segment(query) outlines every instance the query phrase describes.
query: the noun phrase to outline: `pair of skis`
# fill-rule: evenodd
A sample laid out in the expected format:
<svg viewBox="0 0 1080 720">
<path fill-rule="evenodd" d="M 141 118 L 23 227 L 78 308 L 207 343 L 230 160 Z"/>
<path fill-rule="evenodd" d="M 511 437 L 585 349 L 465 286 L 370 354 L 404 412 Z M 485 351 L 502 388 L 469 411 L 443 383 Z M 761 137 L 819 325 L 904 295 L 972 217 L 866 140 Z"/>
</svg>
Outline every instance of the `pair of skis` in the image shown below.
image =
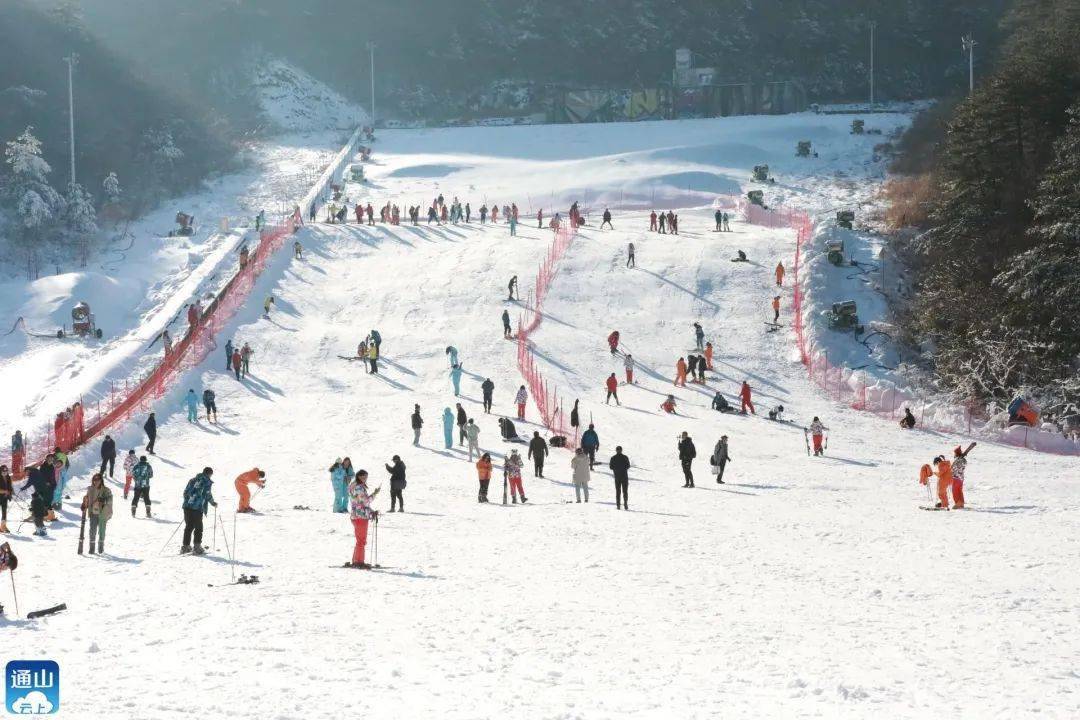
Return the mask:
<svg viewBox="0 0 1080 720">
<path fill-rule="evenodd" d="M 812 455 L 809 436 L 809 429 L 804 426 L 804 440 L 806 445 L 806 449 L 808 456 Z M 822 454 L 828 447 L 828 435 L 824 433 L 823 439 L 823 443 Z M 780 421 L 783 422 L 790 422 L 788 421 Z"/>
</svg>

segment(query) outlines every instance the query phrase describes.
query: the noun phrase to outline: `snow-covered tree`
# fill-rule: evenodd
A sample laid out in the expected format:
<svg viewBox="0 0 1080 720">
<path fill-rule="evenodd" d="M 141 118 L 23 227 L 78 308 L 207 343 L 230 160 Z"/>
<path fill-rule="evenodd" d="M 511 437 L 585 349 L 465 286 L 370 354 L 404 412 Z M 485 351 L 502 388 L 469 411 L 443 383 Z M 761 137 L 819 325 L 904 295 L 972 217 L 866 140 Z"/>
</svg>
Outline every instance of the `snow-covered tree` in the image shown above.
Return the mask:
<svg viewBox="0 0 1080 720">
<path fill-rule="evenodd" d="M 119 202 L 122 192 L 116 172 L 110 172 L 103 182 L 102 187 L 107 203 L 111 204 L 115 204 Z"/>
<path fill-rule="evenodd" d="M 7 143 L 5 149 L 5 159 L 11 170 L 11 175 L 6 184 L 6 198 L 14 211 L 17 225 L 21 228 L 21 238 L 27 250 L 28 274 L 32 276 L 36 274 L 36 241 L 40 240 L 64 211 L 65 203 L 60 194 L 48 183 L 47 176 L 51 171 L 49 164 L 41 157 L 42 144 L 34 135 L 30 126 L 25 131 L 14 140 Z"/>
<path fill-rule="evenodd" d="M 64 215 L 65 227 L 69 232 L 79 235 L 94 235 L 98 230 L 96 214 L 92 196 L 78 183 L 69 183 L 66 201 L 66 207 Z"/>
</svg>

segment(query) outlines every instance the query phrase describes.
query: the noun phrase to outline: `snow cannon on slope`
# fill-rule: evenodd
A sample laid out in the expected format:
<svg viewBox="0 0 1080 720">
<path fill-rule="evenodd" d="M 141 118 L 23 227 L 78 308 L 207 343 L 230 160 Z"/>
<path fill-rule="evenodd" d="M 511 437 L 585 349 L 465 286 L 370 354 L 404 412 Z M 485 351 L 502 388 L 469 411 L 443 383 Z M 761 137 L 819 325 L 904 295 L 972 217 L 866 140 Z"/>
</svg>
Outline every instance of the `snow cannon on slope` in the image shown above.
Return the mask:
<svg viewBox="0 0 1080 720">
<path fill-rule="evenodd" d="M 853 222 L 855 218 L 855 212 L 851 210 L 843 210 L 836 213 L 836 219 L 838 226 L 849 230 L 853 229 Z"/>
<path fill-rule="evenodd" d="M 796 155 L 799 157 L 811 157 L 811 155 L 817 156 L 812 151 L 812 143 L 808 140 L 802 140 L 797 142 L 797 148 Z"/>
<path fill-rule="evenodd" d="M 355 163 L 349 166 L 348 176 L 349 182 L 362 183 L 365 181 L 363 164 Z"/>
<path fill-rule="evenodd" d="M 753 169 L 753 173 L 752 177 L 755 182 L 765 183 L 769 182 L 769 165 L 755 165 Z"/>
<path fill-rule="evenodd" d="M 857 335 L 862 333 L 864 329 L 859 323 L 857 312 L 857 306 L 856 302 L 852 300 L 833 303 L 828 315 L 828 324 L 831 329 L 839 331 L 852 331 Z"/>
<path fill-rule="evenodd" d="M 829 241 L 826 245 L 827 258 L 830 263 L 838 267 L 844 264 L 844 244 L 842 239 L 839 240 Z"/>
<path fill-rule="evenodd" d="M 759 190 L 752 190 L 747 193 L 747 198 L 750 203 L 765 208 L 763 191 Z"/>
<path fill-rule="evenodd" d="M 192 237 L 195 233 L 195 216 L 186 213 L 182 211 L 178 211 L 175 218 L 175 221 L 179 228 L 175 230 L 171 230 L 168 235 L 170 237 L 180 236 L 181 237 Z"/>
<path fill-rule="evenodd" d="M 865 121 L 861 119 L 853 119 L 851 125 L 851 134 L 858 135 L 864 134 L 865 130 Z"/>
<path fill-rule="evenodd" d="M 95 318 L 87 302 L 78 302 L 71 311 L 72 319 L 72 334 L 82 338 L 89 337 L 102 338 L 102 333 L 101 329 L 96 327 Z M 60 333 L 62 337 L 63 332 L 61 329 Z"/>
</svg>

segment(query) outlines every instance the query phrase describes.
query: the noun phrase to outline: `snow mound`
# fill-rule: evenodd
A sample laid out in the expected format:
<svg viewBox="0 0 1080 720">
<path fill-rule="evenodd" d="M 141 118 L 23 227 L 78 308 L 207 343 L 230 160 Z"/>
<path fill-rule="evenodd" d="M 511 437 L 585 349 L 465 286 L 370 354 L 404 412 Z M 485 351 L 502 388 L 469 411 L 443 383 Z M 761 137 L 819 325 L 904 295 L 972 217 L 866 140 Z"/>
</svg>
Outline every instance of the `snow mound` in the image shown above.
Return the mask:
<svg viewBox="0 0 1080 720">
<path fill-rule="evenodd" d="M 303 71 L 282 60 L 274 59 L 256 64 L 253 83 L 264 114 L 279 129 L 291 131 L 308 131 L 330 129 L 350 129 L 367 122 L 369 114 L 360 107 L 350 102 L 330 87 Z"/>
</svg>

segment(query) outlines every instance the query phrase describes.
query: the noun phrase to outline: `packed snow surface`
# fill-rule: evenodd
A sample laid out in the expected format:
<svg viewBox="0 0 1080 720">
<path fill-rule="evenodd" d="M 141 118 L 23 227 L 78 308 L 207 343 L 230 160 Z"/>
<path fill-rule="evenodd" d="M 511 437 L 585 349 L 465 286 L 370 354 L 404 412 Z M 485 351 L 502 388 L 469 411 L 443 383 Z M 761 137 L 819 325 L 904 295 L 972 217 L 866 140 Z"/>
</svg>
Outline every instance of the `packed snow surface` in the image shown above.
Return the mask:
<svg viewBox="0 0 1080 720">
<path fill-rule="evenodd" d="M 821 203 L 838 171 L 872 184 L 883 170 L 870 159 L 873 139 L 849 136 L 850 117 L 801 115 L 658 123 L 383 132 L 365 184 L 345 187 L 352 200 L 428 205 L 438 193 L 473 205 L 518 202 L 523 220 L 514 239 L 506 226 L 309 225 L 298 234 L 305 257 L 279 253 L 228 334 L 255 349 L 251 377 L 237 382 L 218 351 L 157 404 L 159 435 L 152 491 L 156 518 L 130 518 L 117 482 L 105 556 L 76 556 L 77 501 L 95 463 L 96 448 L 76 455 L 72 497 L 47 540 L 14 534 L 22 612 L 66 601 L 68 611 L 39 621 L 6 621 L 8 656 L 57 658 L 63 671 L 62 712 L 76 718 L 305 718 L 317 715 L 375 718 L 796 718 L 1068 718 L 1080 715 L 1076 461 L 987 443 L 972 451 L 967 477 L 968 511 L 928 512 L 917 468 L 968 438 L 900 428 L 826 399 L 799 364 L 790 327 L 790 287 L 782 289 L 781 330 L 767 333 L 775 263 L 793 261 L 794 233 L 732 223 L 732 233 L 711 233 L 714 194 L 739 191 L 754 164 L 769 162 L 790 203 Z M 511 274 L 528 288 L 552 237 L 529 216 L 564 209 L 576 197 L 592 209 L 552 285 L 534 341 L 540 368 L 566 399 L 580 398 L 583 423 L 594 422 L 602 444 L 588 504 L 573 503 L 568 451 L 553 449 L 543 480 L 525 473 L 526 505 L 502 505 L 497 470 L 489 504 L 478 505 L 476 471 L 459 446 L 443 448 L 441 413 L 453 404 L 445 347 L 458 347 L 466 374 L 460 401 L 481 428 L 480 445 L 500 461 L 509 448 L 481 407 L 479 383 L 488 376 L 496 383 L 494 415 L 512 415 L 512 394 L 522 382 L 500 324 Z M 384 488 L 376 506 L 389 509 L 385 465 L 395 453 L 409 466 L 404 513 L 382 515 L 377 572 L 340 569 L 354 544 L 347 516 L 331 514 L 330 464 L 346 455 Z M 208 557 L 177 556 L 184 482 L 212 465 L 220 508 L 207 517 Z M 693 350 L 692 322 L 699 320 L 718 351 L 706 386 L 672 387 L 675 360 Z M 604 378 L 623 369 L 604 341 L 614 328 L 639 364 L 636 384 L 618 388 L 622 406 L 604 405 Z M 221 423 L 187 423 L 180 399 L 187 388 L 215 388 Z M 257 514 L 236 516 L 233 477 L 255 465 L 267 471 L 267 486 L 253 501 Z M 630 512 L 616 511 L 607 460 L 618 443 L 631 458 Z M 346 359 L 372 327 L 382 333 L 384 358 L 378 378 Z M 743 379 L 753 386 L 757 415 L 722 415 L 708 408 L 715 389 L 732 401 Z M 652 198 L 680 214 L 679 236 L 646 232 Z M 696 488 L 684 489 L 674 444 L 684 430 L 694 439 Z M 802 428 L 816 415 L 830 428 L 825 457 L 808 457 Z M 729 435 L 732 461 L 720 486 L 708 472 L 708 457 L 721 434 Z M 211 587 L 231 579 L 226 541 L 237 559 L 235 572 L 260 575 L 260 585 Z M 829 153 L 808 161 L 793 158 L 795 142 L 810 137 Z M 116 434 L 122 452 L 142 446 L 139 420 Z M 421 444 L 414 448 L 408 420 L 415 402 L 426 419 Z M 596 229 L 604 203 L 613 207 L 615 231 Z M 792 424 L 770 423 L 764 412 L 783 403 Z M 518 433 L 540 429 L 532 403 Z M 637 269 L 626 269 L 626 244 L 637 245 Z M 671 392 L 679 415 L 665 415 L 658 407 Z M 268 292 L 278 299 L 269 319 L 260 315 Z M 740 248 L 751 262 L 730 262 Z"/>
</svg>

